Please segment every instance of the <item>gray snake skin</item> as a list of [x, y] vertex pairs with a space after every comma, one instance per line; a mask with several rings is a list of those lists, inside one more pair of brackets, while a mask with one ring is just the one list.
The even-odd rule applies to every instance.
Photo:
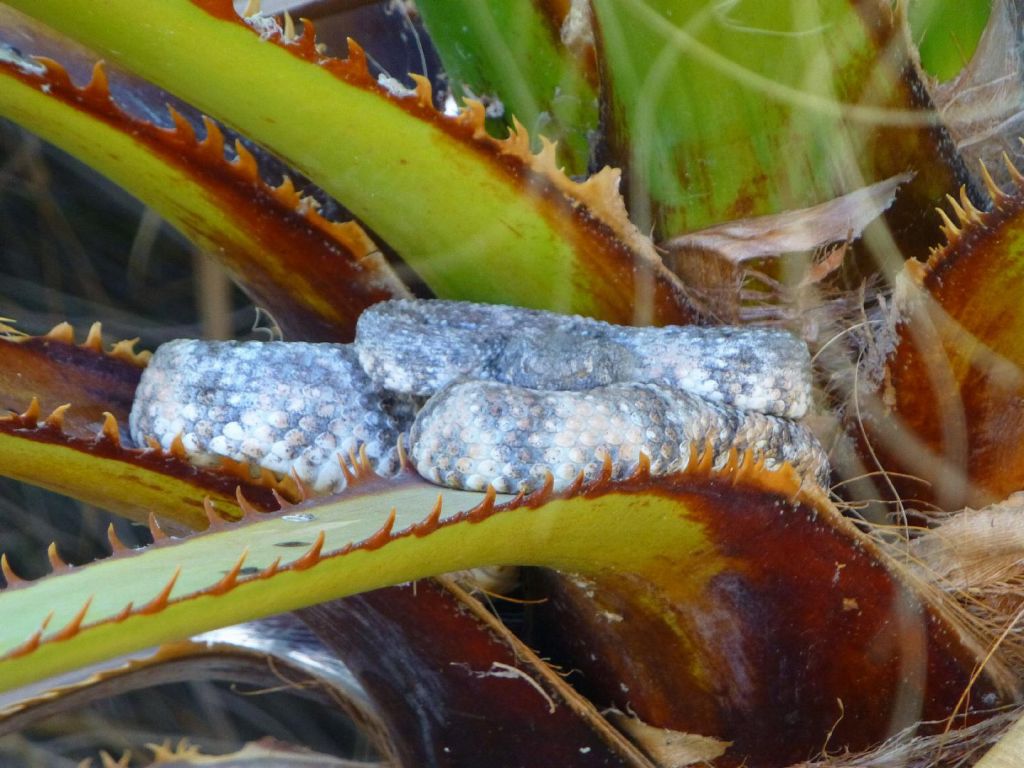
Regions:
[[693, 447], [712, 446], [714, 464], [723, 465], [731, 448], [750, 449], [771, 467], [790, 461], [802, 476], [825, 486], [829, 463], [817, 440], [802, 422], [810, 401], [810, 366], [806, 347], [792, 335], [771, 329], [718, 327], [629, 328], [583, 318], [511, 307], [431, 300], [396, 300], [375, 305], [361, 316], [353, 345], [282, 342], [210, 342], [179, 340], [161, 346], [144, 372], [134, 402], [129, 425], [133, 441], [141, 446], [150, 435], [166, 447], [180, 434], [189, 456], [199, 463], [221, 456], [249, 461], [281, 474], [293, 473], [319, 493], [339, 491], [346, 482], [338, 462], [362, 445], [378, 473], [391, 474], [398, 469], [397, 440], [407, 432], [411, 463], [424, 478], [449, 487], [510, 493], [541, 488], [550, 472], [557, 490], [599, 475], [608, 456], [614, 479], [632, 474], [642, 452], [649, 457], [653, 476], [685, 467]]

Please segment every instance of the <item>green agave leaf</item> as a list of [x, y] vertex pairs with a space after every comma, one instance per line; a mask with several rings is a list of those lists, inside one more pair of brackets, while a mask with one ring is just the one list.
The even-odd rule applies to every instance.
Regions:
[[[179, 113], [171, 110], [172, 129], [132, 117], [112, 100], [105, 70], [97, 66], [88, 85], [76, 88], [61, 65], [50, 59], [40, 64], [24, 58], [0, 63], [0, 112], [82, 159], [154, 208], [208, 253], [218, 258], [257, 304], [269, 310], [286, 335], [311, 340], [351, 341], [357, 316], [369, 305], [388, 298], [407, 296], [409, 292], [391, 270], [370, 239], [357, 224], [328, 222], [310, 201], [298, 194], [289, 178], [276, 188], [261, 181], [255, 157], [239, 143], [235, 144], [236, 159], [225, 160], [223, 132], [212, 121], [204, 120], [206, 136], [201, 142], [191, 124]], [[14, 30], [40, 36], [34, 24], [0, 7], [0, 26], [24, 48], [24, 35], [12, 35]], [[153, 111], [167, 113], [162, 102]], [[82, 60], [69, 54], [80, 69]]]
[[940, 0], [912, 0], [908, 4], [908, 18], [912, 35], [918, 47], [922, 67], [931, 75], [941, 80], [947, 80], [957, 75], [971, 57], [989, 18], [993, 0], [961, 0], [955, 3], [944, 2]]
[[[251, 623], [176, 643], [168, 643], [152, 651], [117, 660], [79, 680], [47, 689], [17, 700], [9, 695], [0, 699], [0, 735], [15, 733], [56, 713], [69, 713], [114, 696], [170, 683], [217, 680], [264, 689], [276, 688], [285, 676], [305, 695], [317, 699], [324, 707], [336, 707], [339, 700], [344, 701], [350, 715], [357, 721], [369, 721], [371, 707], [364, 692], [353, 681], [351, 675], [340, 674], [337, 660], [296, 617], [289, 616]], [[370, 739], [377, 735], [373, 729], [366, 729]]]
[[475, 0], [427, 0], [416, 5], [442, 59], [451, 91], [457, 98], [466, 93], [500, 97], [506, 119], [513, 116], [534, 135], [541, 134], [558, 143], [558, 157], [570, 174], [586, 174], [591, 155], [588, 134], [598, 129], [598, 97], [596, 88], [592, 42], [580, 41], [572, 49], [562, 42], [561, 33], [566, 16], [573, 13], [567, 5], [559, 9], [547, 2], [510, 3]]
[[607, 106], [610, 152], [626, 173], [628, 207], [639, 228], [665, 238], [726, 221], [810, 206], [911, 169], [918, 174], [889, 214], [901, 246], [916, 254], [913, 236], [921, 225], [918, 213], [966, 178], [924, 95], [911, 64], [900, 8], [882, 0], [761, 3], [709, 3], [704, 0], [594, 0]]
[[[411, 563], [396, 552], [383, 559], [392, 561], [390, 566], [371, 565], [345, 587], [322, 567], [316, 567], [325, 553], [335, 553], [356, 542], [366, 542], [369, 548], [353, 554], [358, 561], [387, 541], [390, 509], [404, 510], [394, 523], [403, 531], [412, 519], [419, 523], [438, 500], [438, 489], [408, 475], [400, 481], [367, 483], [330, 509], [316, 507], [260, 520], [260, 526], [211, 527], [205, 535], [182, 540], [162, 538], [142, 554], [126, 550], [83, 568], [62, 569], [39, 581], [8, 586], [2, 600], [28, 599], [29, 591], [43, 589], [48, 608], [23, 615], [23, 621], [0, 643], [11, 664], [0, 663], [0, 687], [5, 689], [161, 642], [183, 638], [199, 632], [400, 581], [393, 574], [413, 568], [412, 578], [446, 570], [432, 565], [452, 555], [425, 557], [422, 563]], [[32, 652], [33, 637], [44, 623], [52, 627], [39, 634], [53, 639], [55, 629], [76, 627], [80, 612], [84, 627], [64, 642], [45, 642]], [[445, 493], [450, 511], [477, 506], [479, 494]], [[249, 520], [263, 517], [250, 508]], [[306, 570], [312, 578], [295, 578]]]
[[[81, 569], [61, 570], [36, 582], [17, 584], [0, 595], [0, 607], [10, 619], [0, 630], [0, 688], [10, 688], [104, 658], [199, 631], [435, 573], [493, 563], [522, 563], [548, 566], [592, 580], [610, 609], [590, 619], [631, 630], [615, 654], [637, 641], [638, 654], [625, 653], [620, 664], [599, 651], [616, 673], [632, 663], [663, 681], [658, 703], [673, 695], [675, 710], [654, 712], [653, 724], [736, 742], [730, 756], [804, 754], [836, 725], [838, 697], [850, 723], [837, 726], [855, 746], [883, 737], [910, 685], [925, 719], [948, 717], [958, 706], [982, 650], [944, 609], [903, 581], [905, 577], [815, 492], [803, 493], [793, 472], [769, 473], [748, 461], [716, 473], [699, 464], [676, 476], [652, 481], [643, 471], [625, 483], [602, 482], [556, 496], [547, 491], [498, 505], [493, 497], [432, 487], [412, 474], [385, 481], [358, 467], [352, 486], [339, 497], [220, 525], [187, 540], [163, 540], [141, 553], [124, 552]], [[995, 706], [1015, 689], [997, 658], [972, 685], [971, 706]], [[701, 632], [702, 622], [714, 616], [716, 626], [732, 626], [734, 643]], [[762, 654], [792, 653], [793, 664], [746, 664]], [[650, 666], [650, 649], [634, 633], [648, 634], [661, 662]], [[893, 613], [909, 605], [921, 607], [906, 620], [896, 620]], [[795, 721], [809, 725], [797, 735], [785, 717], [796, 710]], [[763, 704], [752, 727], [747, 702]], [[771, 707], [773, 690], [785, 706]], [[907, 678], [911, 658], [917, 673]]]
[[9, 4], [80, 41], [231, 125], [284, 158], [325, 189], [393, 247], [437, 295], [570, 311], [622, 322], [681, 322], [691, 315], [676, 279], [665, 270], [649, 241], [629, 223], [617, 191], [618, 173], [608, 170], [578, 185], [554, 169], [553, 150], [531, 156], [525, 134], [501, 143], [484, 132], [482, 106], [476, 105], [459, 118], [447, 119], [434, 110], [426, 81], [420, 79], [416, 95], [396, 96], [372, 81], [359, 48], [351, 44], [348, 62], [324, 59], [316, 49], [310, 28], [299, 39], [283, 40], [284, 31], [257, 18], [265, 40], [236, 16], [230, 0], [173, 0], [144, 6], [129, 0], [83, 6], [71, 0], [17, 0]]

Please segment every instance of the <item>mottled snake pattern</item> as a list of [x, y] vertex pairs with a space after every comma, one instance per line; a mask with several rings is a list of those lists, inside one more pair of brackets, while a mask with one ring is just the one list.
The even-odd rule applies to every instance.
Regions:
[[132, 440], [142, 446], [152, 436], [166, 448], [179, 435], [189, 456], [199, 464], [221, 456], [252, 462], [282, 475], [292, 473], [319, 493], [343, 489], [346, 477], [339, 463], [363, 447], [375, 470], [386, 475], [399, 470], [398, 439], [405, 433], [412, 466], [426, 479], [448, 487], [508, 493], [538, 489], [552, 476], [556, 490], [600, 476], [608, 459], [614, 479], [634, 473], [643, 452], [649, 459], [651, 475], [662, 475], [687, 466], [691, 451], [710, 449], [715, 466], [724, 465], [731, 449], [750, 450], [772, 468], [788, 461], [805, 478], [826, 485], [829, 467], [824, 451], [801, 419], [810, 407], [810, 362], [805, 344], [786, 332], [765, 328], [699, 327], [631, 328], [575, 316], [503, 306], [433, 300], [395, 300], [372, 306], [360, 318], [352, 345], [287, 342], [209, 342], [179, 339], [159, 347], [141, 379], [129, 421]]

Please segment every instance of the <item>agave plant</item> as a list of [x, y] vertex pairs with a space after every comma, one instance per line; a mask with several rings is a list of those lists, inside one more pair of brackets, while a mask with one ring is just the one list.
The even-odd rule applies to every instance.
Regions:
[[[0, 7], [0, 114], [72, 154], [141, 200], [222, 265], [285, 340], [350, 342], [360, 313], [381, 300], [415, 295], [549, 309], [625, 324], [753, 324], [786, 327], [813, 347], [821, 386], [812, 424], [833, 460], [831, 490], [737, 450], [719, 467], [695, 446], [688, 467], [659, 478], [642, 462], [634, 475], [512, 497], [435, 487], [407, 467], [394, 478], [378, 477], [357, 454], [344, 459], [345, 491], [315, 498], [299, 481], [225, 459], [212, 466], [192, 464], [182, 443], [133, 445], [124, 427], [148, 354], [93, 327], [81, 342], [67, 323], [35, 336], [5, 325], [0, 336], [0, 472], [149, 526], [153, 543], [128, 548], [111, 525], [109, 555], [72, 568], [52, 544], [49, 575], [25, 580], [4, 556], [0, 636], [0, 717], [8, 734], [129, 689], [157, 702], [157, 682], [208, 677], [290, 688], [316, 702], [310, 712], [344, 710], [387, 765], [961, 765], [1012, 748], [1021, 687], [1019, 500], [1024, 471], [1017, 217], [1024, 203], [1024, 179], [1014, 162], [1018, 8], [997, 1], [971, 63], [942, 85], [923, 71], [902, 3], [823, 0], [774, 4], [665, 0], [518, 3], [424, 0], [386, 16], [396, 26], [420, 17], [442, 67], [414, 74], [381, 71], [372, 46], [318, 41], [313, 22], [220, 0], [78, 3], [67, 0], [6, 0]], [[528, 566], [515, 586], [530, 608], [490, 610], [465, 570], [488, 566]], [[225, 758], [235, 764], [352, 764], [264, 741]], [[198, 749], [155, 747], [155, 763], [200, 764]]]

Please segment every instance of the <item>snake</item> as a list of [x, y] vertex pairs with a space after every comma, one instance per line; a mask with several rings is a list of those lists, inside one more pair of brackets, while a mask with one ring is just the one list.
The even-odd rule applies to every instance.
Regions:
[[143, 447], [153, 438], [166, 450], [178, 439], [192, 462], [205, 465], [225, 457], [296, 477], [318, 494], [343, 490], [348, 476], [340, 464], [363, 451], [377, 473], [391, 476], [401, 469], [399, 441], [405, 440], [410, 464], [427, 481], [456, 489], [505, 493], [530, 492], [550, 484], [557, 491], [610, 472], [612, 480], [629, 477], [645, 459], [652, 477], [684, 469], [695, 451], [711, 450], [712, 466], [723, 467], [733, 451], [750, 451], [771, 469], [788, 463], [809, 482], [828, 484], [828, 456], [803, 419], [811, 406], [811, 364], [806, 344], [784, 330], [762, 327], [702, 326], [630, 327], [541, 310], [457, 301], [402, 299], [377, 303], [361, 314], [352, 344], [279, 341], [209, 341], [178, 339], [159, 346], [141, 377], [129, 419], [130, 440]]

